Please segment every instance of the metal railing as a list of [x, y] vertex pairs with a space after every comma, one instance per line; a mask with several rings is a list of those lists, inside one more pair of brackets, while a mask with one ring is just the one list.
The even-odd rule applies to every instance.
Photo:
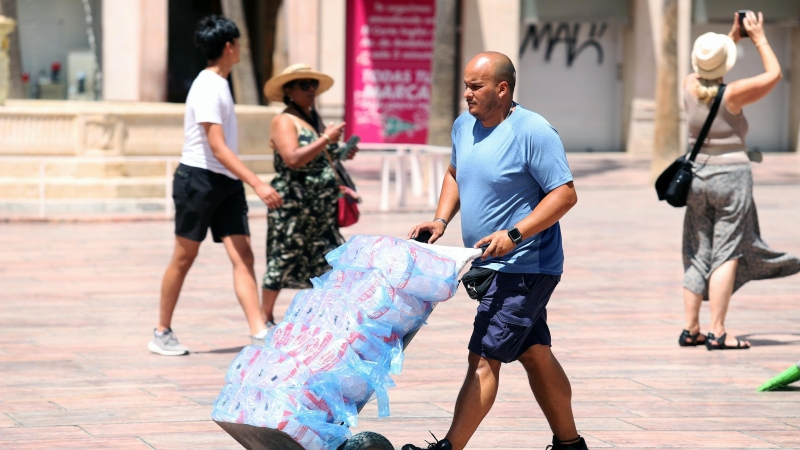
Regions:
[[[413, 196], [421, 197], [427, 192], [429, 206], [436, 205], [445, 170], [445, 164], [449, 164], [451, 148], [424, 145], [404, 144], [375, 144], [361, 143], [358, 148], [365, 155], [382, 156], [379, 211], [391, 211], [390, 193], [393, 180], [396, 206], [401, 208], [407, 205], [407, 183]], [[0, 156], [0, 164], [15, 163], [34, 163], [38, 165], [38, 200], [38, 209], [37, 216], [41, 218], [47, 217], [47, 187], [48, 179], [47, 166], [60, 163], [145, 163], [164, 164], [164, 216], [169, 217], [174, 213], [172, 198], [172, 183], [174, 171], [180, 160], [179, 156], [160, 157], [150, 156]], [[247, 162], [264, 162], [273, 160], [273, 154], [266, 155], [238, 155], [241, 160]], [[421, 165], [421, 157], [427, 157], [427, 186], [423, 186], [423, 169]], [[394, 168], [394, 180], [390, 177]]]

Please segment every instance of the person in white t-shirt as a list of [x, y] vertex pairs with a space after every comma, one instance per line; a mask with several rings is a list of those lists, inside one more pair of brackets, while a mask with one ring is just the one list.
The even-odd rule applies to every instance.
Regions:
[[198, 253], [200, 245], [210, 227], [214, 242], [223, 243], [233, 265], [235, 291], [247, 319], [253, 343], [262, 344], [267, 332], [260, 308], [254, 270], [254, 256], [251, 248], [245, 195], [243, 181], [251, 186], [262, 201], [271, 209], [282, 206], [282, 198], [271, 186], [263, 182], [238, 159], [238, 132], [233, 100], [227, 80], [232, 68], [240, 59], [239, 30], [233, 22], [220, 16], [208, 16], [200, 21], [195, 36], [196, 44], [202, 49], [208, 59], [208, 66], [195, 79], [187, 97], [184, 125], [185, 138], [182, 157], [173, 182], [173, 195], [176, 210], [175, 225], [176, 242], [173, 256], [162, 280], [159, 324], [148, 347], [152, 352], [167, 356], [185, 355], [189, 350], [179, 343], [171, 328], [171, 321], [183, 282]]

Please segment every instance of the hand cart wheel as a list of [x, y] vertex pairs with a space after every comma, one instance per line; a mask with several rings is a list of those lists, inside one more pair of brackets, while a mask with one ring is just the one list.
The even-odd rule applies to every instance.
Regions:
[[380, 434], [366, 431], [368, 432], [362, 432], [355, 435], [340, 446], [337, 450], [394, 450], [393, 446], [387, 438]]

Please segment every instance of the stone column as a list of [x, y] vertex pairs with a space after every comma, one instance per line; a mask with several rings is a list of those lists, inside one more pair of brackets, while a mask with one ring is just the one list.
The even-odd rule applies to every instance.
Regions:
[[436, 5], [435, 51], [432, 72], [433, 80], [429, 122], [428, 143], [432, 145], [451, 146], [450, 134], [457, 110], [456, 95], [456, 90], [460, 85], [457, 81], [458, 73], [457, 36], [458, 38], [457, 28], [458, 2], [454, 0], [437, 0]]
[[791, 66], [788, 74], [784, 71], [785, 76], [789, 75], [790, 91], [790, 124], [791, 149], [795, 152], [800, 152], [800, 26], [794, 25], [791, 30]]
[[141, 16], [142, 20], [140, 32], [141, 46], [140, 50], [139, 101], [150, 102], [161, 102], [166, 101], [167, 93], [167, 68], [168, 34], [168, 0], [146, 0], [141, 3]]
[[660, 53], [658, 59], [656, 95], [654, 150], [651, 166], [651, 179], [655, 180], [660, 173], [676, 158], [680, 155], [680, 109], [678, 99], [678, 0], [665, 0], [663, 6], [663, 15], [661, 25]]
[[319, 16], [325, 19], [319, 21], [319, 70], [333, 77], [335, 81], [331, 89], [319, 97], [318, 102], [319, 113], [326, 122], [331, 121], [340, 122], [344, 119], [345, 74], [346, 0], [321, 0], [319, 4], [320, 9]]
[[624, 27], [623, 42], [624, 53], [623, 68], [623, 136], [626, 143], [626, 151], [632, 154], [653, 155], [653, 119], [655, 104], [654, 100], [656, 75], [656, 55], [653, 42], [656, 38], [653, 33], [649, 0], [632, 0], [630, 8], [631, 24]]
[[[18, 99], [28, 98], [29, 93], [23, 89], [22, 76], [19, 26], [9, 36], [11, 41], [10, 47], [7, 51], [10, 59], [10, 85], [7, 98]], [[17, 4], [17, 0], [0, 0], [0, 16], [5, 16], [13, 20], [19, 20]]]
[[688, 138], [688, 128], [686, 124], [686, 117], [683, 102], [683, 80], [690, 72], [691, 49], [692, 45], [691, 38], [692, 14], [692, 0], [678, 0], [677, 51], [677, 64], [678, 72], [676, 89], [678, 105], [680, 109], [679, 128], [679, 148], [685, 148]]
[[285, 31], [287, 39], [288, 55], [287, 66], [299, 63], [305, 63], [318, 70], [320, 66], [319, 62], [319, 37], [320, 25], [319, 16], [320, 10], [319, 0], [284, 0], [286, 26]]
[[10, 60], [8, 54], [10, 43], [8, 36], [15, 28], [16, 22], [9, 18], [0, 15], [0, 105], [3, 105], [7, 97], [10, 84], [10, 73], [9, 69], [10, 65]]
[[259, 105], [259, 96], [256, 84], [251, 48], [250, 48], [248, 27], [244, 15], [242, 0], [221, 0], [222, 8], [225, 15], [236, 24], [240, 32], [239, 42], [240, 46], [240, 62], [232, 68], [233, 87], [236, 104]]
[[103, 99], [115, 101], [146, 101], [155, 102], [164, 101], [166, 97], [167, 39], [167, 0], [103, 0], [102, 7], [103, 41], [102, 50], [103, 54], [102, 61], [104, 78], [103, 85]]

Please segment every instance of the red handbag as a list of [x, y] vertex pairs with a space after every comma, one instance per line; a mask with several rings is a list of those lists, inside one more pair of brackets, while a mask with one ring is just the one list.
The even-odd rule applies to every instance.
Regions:
[[323, 150], [339, 183], [340, 190], [338, 200], [337, 223], [339, 227], [347, 227], [357, 223], [360, 215], [358, 204], [360, 201], [360, 195], [354, 190], [344, 185], [327, 150]]
[[359, 195], [354, 191], [348, 187], [344, 186], [340, 186], [340, 190], [338, 202], [338, 213], [337, 220], [339, 227], [347, 227], [357, 223], [360, 215], [358, 207]]

